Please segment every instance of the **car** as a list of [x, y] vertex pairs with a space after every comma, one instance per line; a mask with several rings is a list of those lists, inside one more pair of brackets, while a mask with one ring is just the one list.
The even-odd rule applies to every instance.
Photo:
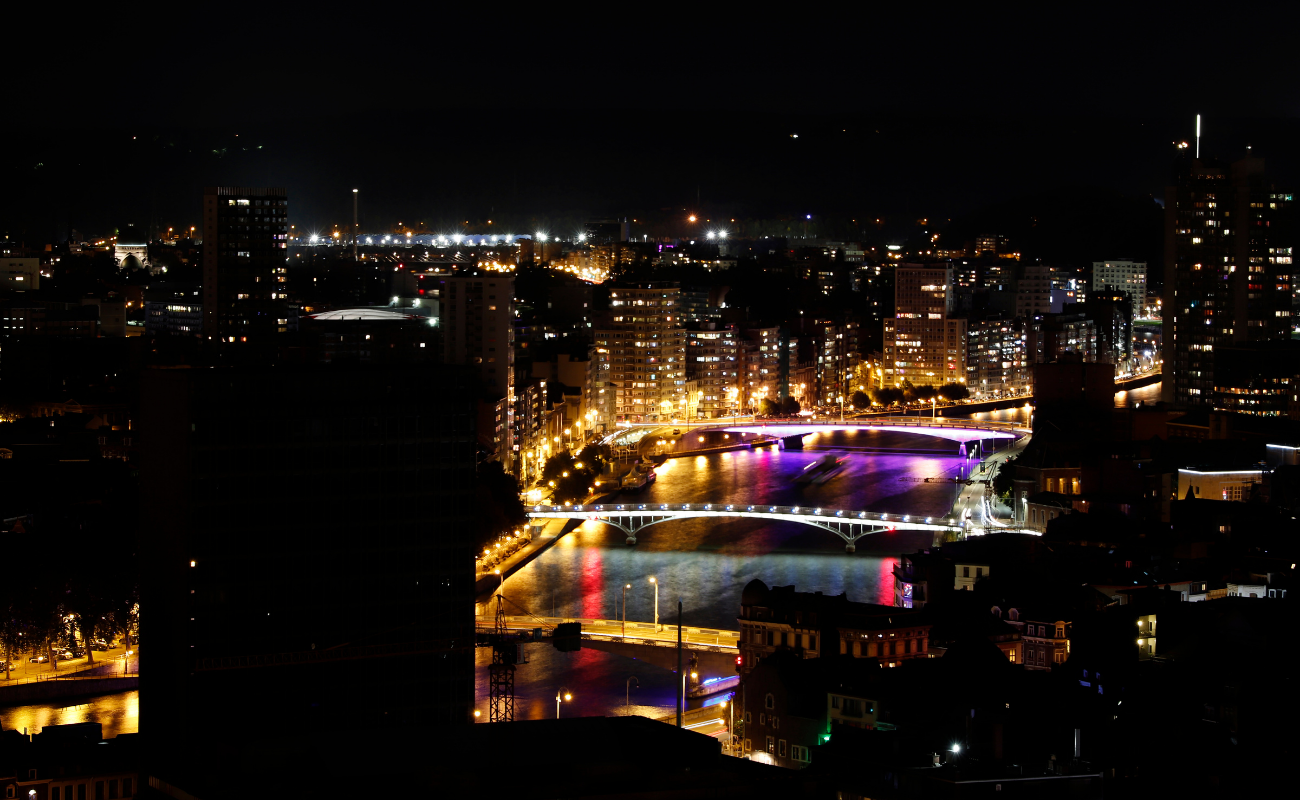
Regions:
[[49, 662], [49, 656], [42, 654], [38, 655], [35, 655], [29, 658], [29, 663], [43, 664]]
[[107, 643], [98, 640], [91, 643], [91, 650], [98, 651], [106, 651], [109, 649]]

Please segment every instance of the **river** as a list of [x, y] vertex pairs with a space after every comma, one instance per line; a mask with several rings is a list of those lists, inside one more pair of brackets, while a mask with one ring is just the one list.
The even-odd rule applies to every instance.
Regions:
[[[880, 533], [859, 541], [856, 554], [846, 554], [843, 541], [831, 533], [799, 524], [756, 520], [718, 521], [695, 519], [666, 522], [640, 531], [636, 546], [627, 546], [623, 532], [595, 521], [581, 524], [540, 557], [506, 580], [503, 589], [509, 613], [618, 618], [625, 584], [628, 620], [651, 621], [655, 611], [654, 576], [658, 584], [661, 621], [675, 621], [678, 597], [682, 598], [686, 625], [735, 629], [741, 589], [752, 579], [830, 594], [846, 593], [851, 601], [892, 603], [892, 569], [901, 554], [932, 544], [930, 532]], [[925, 477], [953, 477], [969, 463], [955, 454], [957, 445], [946, 440], [887, 431], [823, 432], [806, 437], [804, 450], [758, 449], [672, 459], [659, 468], [657, 483], [633, 499], [640, 503], [727, 503], [794, 505], [939, 516], [948, 510], [958, 489], [954, 483], [919, 483]], [[575, 696], [565, 714], [614, 714], [623, 712], [628, 678], [635, 676], [640, 687], [631, 691], [632, 713], [670, 713], [674, 699], [674, 675], [624, 657], [591, 650], [565, 654], [538, 644], [529, 649], [530, 662], [516, 672], [517, 718], [554, 717], [556, 692], [562, 686]], [[847, 467], [823, 486], [795, 487], [793, 478], [829, 451], [847, 457]], [[476, 698], [480, 709], [487, 709], [487, 668], [491, 653], [478, 653]], [[955, 455], [865, 454], [856, 448], [901, 447], [947, 451]]]
[[[659, 609], [664, 622], [673, 621], [677, 596], [683, 597], [687, 624], [735, 629], [740, 590], [754, 576], [772, 585], [795, 584], [800, 590], [847, 594], [852, 601], [889, 603], [892, 598], [891, 570], [899, 555], [931, 544], [929, 533], [880, 533], [860, 541], [855, 555], [846, 555], [842, 542], [831, 534], [794, 523], [683, 521], [660, 524], [640, 532], [637, 546], [626, 546], [623, 533], [596, 523], [586, 523], [561, 539], [552, 549], [506, 581], [503, 592], [533, 613], [614, 617], [628, 583], [628, 619], [652, 620], [655, 594], [647, 578], [655, 575], [660, 585]], [[758, 450], [672, 460], [661, 470], [658, 482], [639, 497], [639, 502], [731, 502], [811, 505], [940, 515], [951, 501], [953, 488], [946, 484], [917, 484], [900, 479], [954, 474], [964, 460], [937, 456], [849, 454], [849, 468], [824, 486], [798, 491], [788, 481], [803, 466], [822, 456], [817, 447], [848, 448], [900, 444], [899, 433], [821, 433], [808, 437], [805, 451]], [[676, 678], [672, 673], [629, 658], [587, 649], [563, 654], [546, 645], [527, 646], [529, 663], [517, 667], [516, 719], [554, 717], [556, 690], [567, 689], [574, 699], [561, 705], [563, 716], [623, 714], [626, 697], [632, 714], [658, 715], [672, 712]], [[138, 731], [138, 691], [87, 699], [76, 704], [46, 704], [0, 709], [0, 723], [9, 730], [91, 720], [103, 722], [105, 736]], [[476, 706], [486, 714], [488, 649], [476, 652]], [[1159, 401], [1160, 383], [1116, 395], [1116, 405]], [[1029, 409], [1017, 408], [972, 415], [977, 419], [1028, 422]], [[938, 440], [907, 438], [909, 446], [952, 450], [952, 444]]]

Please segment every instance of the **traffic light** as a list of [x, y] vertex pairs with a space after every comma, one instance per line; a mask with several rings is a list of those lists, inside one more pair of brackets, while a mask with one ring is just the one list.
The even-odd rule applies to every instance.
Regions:
[[739, 655], [736, 658], [736, 672], [740, 672], [743, 662], [743, 657]]
[[561, 652], [574, 652], [579, 650], [581, 646], [581, 623], [576, 622], [561, 623], [556, 626], [552, 639], [554, 647]]

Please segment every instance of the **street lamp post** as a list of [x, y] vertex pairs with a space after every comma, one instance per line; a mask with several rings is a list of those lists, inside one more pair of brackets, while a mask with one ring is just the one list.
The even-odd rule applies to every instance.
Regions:
[[658, 605], [658, 584], [655, 577], [650, 577], [649, 582], [653, 584], [655, 589], [654, 623], [656, 632], [660, 632]]
[[563, 695], [563, 701], [568, 702], [572, 701], [572, 694], [563, 687], [557, 690], [556, 701], [556, 718], [560, 719], [560, 706], [562, 697]]
[[637, 681], [639, 686], [639, 681], [636, 676], [630, 676], [625, 683], [625, 716], [629, 714], [630, 708], [630, 682]]
[[626, 600], [627, 590], [631, 588], [629, 584], [625, 584], [623, 591], [623, 601], [622, 632], [623, 639], [626, 637]]
[[931, 397], [932, 409], [932, 421], [936, 420], [937, 410], [937, 397]]

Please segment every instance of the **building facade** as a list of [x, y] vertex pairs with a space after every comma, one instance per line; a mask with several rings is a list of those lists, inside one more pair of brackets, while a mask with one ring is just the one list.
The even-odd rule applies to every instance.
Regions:
[[1146, 304], [1147, 284], [1147, 263], [1124, 259], [1093, 262], [1091, 280], [1089, 286], [1089, 298], [1093, 293], [1116, 292], [1124, 294], [1128, 299], [1134, 316], [1140, 316]]
[[277, 333], [285, 333], [297, 329], [297, 312], [287, 301], [285, 290], [288, 228], [286, 190], [281, 188], [209, 187], [203, 191], [203, 336], [226, 343], [264, 343]]
[[1003, 319], [969, 320], [967, 326], [966, 384], [974, 399], [992, 399], [1026, 394], [1032, 391], [1032, 362], [1029, 347], [1029, 337], [1023, 318]]
[[509, 471], [513, 470], [518, 447], [514, 439], [514, 338], [513, 315], [514, 280], [509, 274], [485, 272], [479, 274], [436, 277], [444, 363], [470, 365], [480, 381], [480, 426], [478, 432], [480, 443]]
[[686, 350], [685, 373], [691, 390], [687, 405], [691, 418], [712, 419], [732, 413], [737, 403], [739, 337], [734, 327], [711, 322], [693, 323], [686, 331]]
[[1226, 166], [1210, 159], [1189, 158], [1177, 164], [1175, 180], [1165, 193], [1165, 249], [1162, 346], [1165, 371], [1173, 376], [1162, 383], [1164, 400], [1182, 405], [1199, 406], [1213, 404], [1215, 348], [1226, 345], [1287, 338], [1291, 329], [1293, 273], [1291, 254], [1296, 233], [1294, 195], [1270, 184], [1261, 158], [1246, 157]]
[[596, 387], [612, 394], [612, 402], [606, 401], [612, 421], [641, 422], [673, 418], [684, 413], [686, 404], [686, 336], [678, 311], [679, 287], [665, 283], [644, 283], [610, 289], [610, 310], [593, 334], [595, 348], [608, 350], [609, 363], [607, 386]]
[[900, 386], [906, 381], [914, 385], [933, 385], [965, 381], [967, 345], [966, 320], [950, 318], [952, 293], [950, 269], [944, 268], [900, 265], [895, 272], [895, 312], [893, 318], [887, 318], [884, 325], [883, 384]]

